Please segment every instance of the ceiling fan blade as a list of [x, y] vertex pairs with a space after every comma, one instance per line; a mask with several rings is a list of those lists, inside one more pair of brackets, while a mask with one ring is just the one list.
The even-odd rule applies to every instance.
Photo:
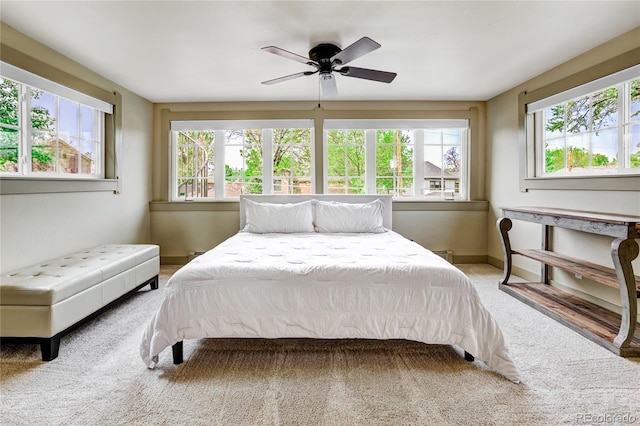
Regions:
[[312, 75], [318, 72], [319, 71], [307, 71], [305, 72], [301, 72], [285, 76], [270, 80], [264, 81], [261, 84], [269, 85], [278, 83], [286, 81], [305, 76]]
[[334, 75], [329, 73], [320, 75], [320, 81], [322, 89], [322, 92], [325, 97], [333, 97], [337, 96], [337, 89], [336, 80]]
[[315, 62], [310, 59], [294, 53], [288, 51], [274, 46], [269, 46], [261, 48], [263, 50], [292, 60], [306, 64], [312, 64]]
[[344, 67], [336, 71], [345, 76], [376, 81], [387, 83], [392, 82], [397, 75], [397, 73], [388, 72], [384, 71], [361, 68], [353, 67]]
[[332, 57], [330, 61], [338, 61], [338, 65], [344, 65], [368, 53], [381, 47], [380, 44], [367, 37], [363, 37], [339, 52]]

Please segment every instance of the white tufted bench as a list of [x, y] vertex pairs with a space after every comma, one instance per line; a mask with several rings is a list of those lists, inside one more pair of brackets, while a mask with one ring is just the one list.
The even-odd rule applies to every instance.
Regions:
[[130, 244], [126, 245], [105, 245], [20, 269], [0, 276], [0, 336], [3, 340], [34, 341], [40, 343], [43, 361], [48, 361], [57, 358], [61, 337], [83, 322], [94, 317], [125, 296], [149, 284], [153, 290], [158, 288], [159, 259], [159, 246], [153, 245]]

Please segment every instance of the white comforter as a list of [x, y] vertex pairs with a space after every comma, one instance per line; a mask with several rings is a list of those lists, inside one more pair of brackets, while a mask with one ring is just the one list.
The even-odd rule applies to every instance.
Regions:
[[164, 349], [182, 340], [212, 337], [281, 338], [289, 337], [330, 338], [406, 339], [432, 344], [457, 345], [512, 381], [519, 381], [519, 373], [508, 353], [501, 329], [481, 302], [469, 279], [459, 270], [438, 256], [390, 230], [380, 234], [253, 234], [241, 232], [192, 261], [175, 273], [166, 286], [164, 300], [145, 331], [140, 350], [145, 364], [152, 369]]

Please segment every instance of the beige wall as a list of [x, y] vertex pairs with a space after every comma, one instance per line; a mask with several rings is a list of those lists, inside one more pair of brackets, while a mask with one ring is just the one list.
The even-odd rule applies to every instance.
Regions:
[[[487, 202], [408, 203], [395, 203], [393, 215], [393, 230], [433, 250], [453, 250], [455, 263], [471, 262], [476, 263], [486, 262], [487, 230]], [[177, 203], [155, 202], [150, 204], [151, 214], [151, 229], [153, 242], [161, 246], [162, 262], [180, 264], [185, 263], [190, 252], [205, 251], [213, 247], [239, 231], [239, 211], [237, 202], [203, 203]]]
[[[622, 54], [640, 46], [640, 29], [636, 29], [539, 76], [487, 102], [487, 167], [486, 186], [490, 209], [488, 216], [488, 252], [490, 263], [502, 266], [502, 251], [495, 223], [500, 214], [500, 206], [541, 206], [636, 215], [640, 214], [640, 188], [634, 191], [550, 190], [532, 190], [525, 192], [519, 191], [518, 108], [518, 94], [523, 91], [535, 90]], [[556, 230], [554, 234], [554, 249], [562, 253], [596, 263], [613, 267], [610, 252], [611, 238], [581, 233], [576, 231]], [[618, 291], [587, 280], [578, 280], [570, 274], [556, 272], [552, 277], [556, 285], [562, 286], [606, 307], [620, 306]], [[541, 243], [540, 225], [514, 221], [514, 227], [510, 233], [512, 248], [539, 248]], [[515, 272], [533, 280], [540, 272], [540, 263], [514, 256]], [[637, 275], [640, 270], [640, 258], [633, 263]]]
[[82, 66], [18, 32], [2, 23], [2, 48], [10, 47], [35, 60], [32, 62], [49, 66], [110, 92], [118, 91], [122, 96], [122, 143], [118, 155], [118, 162], [120, 181], [120, 193], [106, 192], [86, 192], [0, 195], [0, 271], [6, 272], [44, 260], [105, 243], [148, 243], [151, 239], [148, 203], [151, 198], [151, 165], [153, 108], [150, 102], [120, 87]]
[[[315, 177], [316, 193], [322, 193], [323, 169], [322, 165], [323, 143], [322, 121], [326, 119], [373, 118], [468, 118], [471, 123], [471, 200], [485, 200], [485, 104], [480, 102], [340, 102], [322, 102], [320, 109], [317, 102], [192, 103], [156, 104], [154, 116], [154, 153], [153, 190], [154, 200], [151, 204], [151, 225], [153, 241], [161, 246], [161, 256], [165, 263], [183, 263], [190, 252], [207, 250], [237, 232], [239, 225], [238, 202], [167, 202], [169, 190], [169, 124], [171, 120], [258, 119], [315, 119]], [[456, 262], [486, 262], [487, 214], [487, 202], [394, 202], [394, 230], [433, 250], [452, 250]]]

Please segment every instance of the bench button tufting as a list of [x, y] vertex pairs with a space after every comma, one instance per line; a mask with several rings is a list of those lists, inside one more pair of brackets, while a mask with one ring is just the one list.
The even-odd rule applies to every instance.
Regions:
[[[153, 287], [158, 274], [157, 267], [159, 259], [157, 246], [147, 252], [148, 263], [140, 266], [127, 247], [102, 246], [83, 252], [77, 252], [26, 267], [0, 275], [0, 305], [10, 305], [21, 312], [17, 317], [32, 315], [33, 307], [51, 307], [51, 311], [60, 309], [64, 318], [64, 324], [51, 318], [41, 320], [47, 324], [35, 324], [37, 321], [29, 321], [22, 324], [18, 318], [18, 323], [9, 325], [21, 330], [18, 334], [26, 336], [35, 336], [45, 326], [54, 335], [50, 338], [43, 336], [41, 340], [59, 340], [59, 335], [65, 334], [70, 325], [82, 323], [89, 310], [95, 311], [113, 302], [128, 292], [133, 280], [139, 285], [149, 284]], [[84, 303], [83, 309], [75, 309], [75, 305], [66, 301], [73, 297], [79, 303]], [[51, 359], [51, 354], [41, 347], [43, 359]], [[152, 273], [155, 278], [142, 282], [138, 281]], [[2, 315], [3, 330], [6, 328]]]

